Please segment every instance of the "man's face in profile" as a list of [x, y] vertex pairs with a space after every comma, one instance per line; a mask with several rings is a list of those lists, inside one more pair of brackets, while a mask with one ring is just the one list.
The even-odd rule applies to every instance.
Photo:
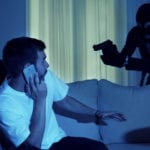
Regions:
[[36, 69], [38, 73], [40, 81], [41, 79], [42, 81], [47, 71], [47, 69], [49, 66], [49, 65], [46, 60], [46, 55], [44, 51], [38, 51], [37, 54], [37, 60], [35, 66]]

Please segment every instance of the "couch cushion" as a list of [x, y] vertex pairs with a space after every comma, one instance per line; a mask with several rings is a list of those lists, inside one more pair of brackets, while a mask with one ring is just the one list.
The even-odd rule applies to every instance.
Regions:
[[150, 86], [138, 87], [130, 87], [118, 85], [114, 83], [110, 82], [106, 80], [103, 80], [99, 81], [99, 91], [100, 99], [99, 104], [98, 106], [100, 110], [105, 111], [105, 110], [112, 111], [116, 111], [120, 112], [124, 114], [127, 120], [126, 122], [119, 122], [112, 120], [106, 120], [107, 126], [100, 126], [100, 133], [105, 143], [133, 143], [140, 142], [138, 143], [146, 142], [150, 142]]
[[98, 81], [96, 79], [92, 79], [90, 80], [86, 80], [73, 82], [68, 84], [70, 88], [69, 89], [68, 95], [69, 95], [75, 98], [81, 102], [91, 107], [96, 108], [97, 108], [98, 88]]

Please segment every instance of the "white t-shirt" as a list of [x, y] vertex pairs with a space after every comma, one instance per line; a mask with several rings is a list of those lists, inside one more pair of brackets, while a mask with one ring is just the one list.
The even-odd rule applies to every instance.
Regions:
[[[7, 81], [5, 81], [2, 85], [0, 89], [0, 125], [4, 130], [12, 142], [17, 146], [18, 146], [23, 142], [24, 142], [29, 135], [30, 133], [29, 127], [30, 125], [30, 121], [33, 109], [33, 100], [27, 96], [24, 92], [19, 92], [11, 88], [7, 83]], [[50, 148], [53, 143], [57, 142], [61, 139], [66, 136], [65, 132], [59, 127], [57, 121], [56, 122], [56, 117], [52, 108], [53, 101], [57, 101], [63, 99], [66, 95], [68, 91], [68, 86], [54, 75], [51, 71], [47, 71], [47, 73], [45, 76], [45, 82], [47, 86], [47, 91], [48, 89], [46, 100], [46, 124], [42, 142], [41, 147], [41, 149], [46, 149]]]

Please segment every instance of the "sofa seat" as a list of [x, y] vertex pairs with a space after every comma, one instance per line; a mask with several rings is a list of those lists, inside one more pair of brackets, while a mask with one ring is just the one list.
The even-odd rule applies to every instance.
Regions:
[[109, 150], [150, 150], [150, 143], [148, 144], [108, 144], [107, 146]]

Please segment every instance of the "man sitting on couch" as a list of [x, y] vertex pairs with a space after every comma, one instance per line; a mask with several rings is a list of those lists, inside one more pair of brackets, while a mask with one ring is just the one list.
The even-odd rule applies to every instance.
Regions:
[[[91, 150], [106, 150], [107, 148], [103, 143], [89, 139], [78, 137], [68, 137], [62, 129], [58, 125], [55, 115], [54, 110], [64, 115], [66, 114], [72, 116], [72, 114], [78, 114], [84, 116], [88, 116], [90, 120], [98, 122], [99, 120], [107, 118], [115, 119], [119, 121], [124, 121], [125, 119], [123, 115], [119, 113], [114, 112], [110, 112], [102, 113], [92, 108], [90, 108], [82, 104], [78, 101], [71, 97], [67, 95], [68, 91], [68, 86], [62, 81], [55, 76], [52, 72], [47, 70], [48, 66], [49, 66], [46, 60], [46, 56], [44, 50], [46, 45], [42, 41], [35, 39], [27, 37], [20, 37], [8, 41], [3, 50], [3, 61], [6, 68], [8, 77], [1, 86], [0, 97], [0, 126], [6, 135], [14, 144], [18, 149], [38, 149], [63, 150], [61, 149], [70, 150], [78, 150], [82, 149]], [[30, 68], [32, 63], [36, 71], [33, 75], [29, 77], [29, 82], [26, 78], [26, 74], [24, 73], [24, 69]], [[27, 75], [31, 75], [30, 71]]]

